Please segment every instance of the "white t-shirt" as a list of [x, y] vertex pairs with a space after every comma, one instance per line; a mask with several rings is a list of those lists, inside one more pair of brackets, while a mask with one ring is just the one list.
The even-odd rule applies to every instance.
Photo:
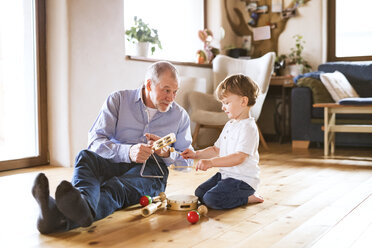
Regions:
[[220, 149], [220, 153], [219, 156], [224, 156], [239, 152], [245, 153], [249, 155], [244, 161], [244, 162], [238, 165], [230, 167], [220, 167], [220, 172], [222, 176], [222, 179], [231, 178], [241, 180], [247, 183], [256, 190], [259, 183], [259, 176], [260, 170], [258, 165], [259, 159], [258, 147], [259, 143], [259, 135], [256, 123], [253, 117], [241, 120], [231, 120], [226, 123], [218, 139], [214, 145]]
[[155, 108], [153, 108], [147, 107], [148, 120], [149, 122], [151, 121], [153, 117], [156, 113], [158, 110]]

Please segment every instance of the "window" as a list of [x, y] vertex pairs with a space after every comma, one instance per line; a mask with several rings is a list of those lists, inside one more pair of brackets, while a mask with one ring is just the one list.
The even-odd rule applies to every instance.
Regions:
[[347, 60], [372, 60], [372, 25], [369, 19], [370, 11], [372, 7], [372, 1], [356, 0], [352, 1], [348, 0], [328, 0], [328, 61]]
[[46, 105], [45, 42], [45, 0], [0, 1], [0, 170], [6, 170], [47, 163], [47, 148]]
[[[134, 23], [134, 16], [140, 18], [153, 29], [157, 29], [163, 49], [156, 49], [153, 55], [149, 54], [149, 58], [160, 59], [164, 59], [173, 61], [188, 62], [196, 62], [196, 50], [203, 49], [203, 44], [198, 37], [198, 30], [204, 30], [204, 0], [124, 0], [124, 26], [127, 31]], [[126, 55], [134, 55], [133, 45], [126, 40]]]

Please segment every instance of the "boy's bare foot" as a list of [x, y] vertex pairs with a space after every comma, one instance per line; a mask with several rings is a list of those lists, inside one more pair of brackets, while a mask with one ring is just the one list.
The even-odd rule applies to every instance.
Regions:
[[264, 202], [263, 196], [262, 198], [260, 195], [259, 195], [255, 193], [255, 194], [252, 195], [248, 197], [248, 203], [260, 203]]

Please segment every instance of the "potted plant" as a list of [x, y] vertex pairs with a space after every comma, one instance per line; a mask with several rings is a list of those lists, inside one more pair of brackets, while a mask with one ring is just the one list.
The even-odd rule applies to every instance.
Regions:
[[307, 43], [303, 40], [303, 36], [297, 34], [292, 37], [295, 39], [295, 47], [291, 48], [291, 52], [288, 56], [288, 60], [287, 64], [289, 65], [290, 74], [294, 76], [308, 72], [310, 72], [312, 68], [311, 67], [309, 63], [302, 57], [302, 53], [304, 48], [304, 44]]
[[158, 32], [156, 29], [153, 29], [149, 27], [149, 25], [142, 21], [142, 19], [135, 16], [134, 19], [134, 26], [133, 26], [125, 32], [126, 36], [127, 36], [127, 40], [135, 44], [137, 44], [137, 50], [138, 54], [136, 55], [146, 57], [147, 55], [149, 44], [153, 44], [151, 46], [151, 54], [153, 54], [155, 50], [155, 48], [156, 44], [161, 50], [162, 48], [161, 43], [159, 39]]
[[306, 73], [311, 71], [312, 68], [308, 62], [303, 58], [302, 54], [304, 47], [305, 41], [303, 40], [303, 36], [297, 34], [292, 37], [295, 39], [295, 47], [290, 49], [291, 51], [289, 55], [281, 55], [275, 59], [277, 63], [282, 65], [280, 69], [285, 69], [285, 74], [289, 74], [293, 76], [297, 76], [297, 75]]

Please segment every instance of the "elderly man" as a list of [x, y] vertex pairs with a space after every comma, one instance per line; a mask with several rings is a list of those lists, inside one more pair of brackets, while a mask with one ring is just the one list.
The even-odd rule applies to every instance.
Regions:
[[192, 161], [183, 159], [178, 153], [170, 151], [169, 147], [153, 152], [151, 144], [158, 139], [170, 133], [176, 133], [176, 142], [172, 144], [176, 151], [182, 151], [191, 147], [191, 137], [189, 116], [184, 109], [174, 102], [179, 85], [179, 76], [177, 71], [171, 63], [163, 61], [152, 64], [148, 69], [143, 87], [133, 90], [125, 90], [112, 93], [107, 99], [89, 133], [88, 149], [80, 152], [76, 159], [72, 182], [62, 181], [56, 189], [55, 200], [49, 194], [48, 178], [41, 172], [36, 178], [32, 189], [32, 193], [40, 208], [40, 213], [37, 223], [38, 230], [42, 233], [50, 233], [58, 231], [66, 231], [79, 226], [85, 227], [91, 225], [93, 221], [101, 219], [111, 214], [116, 210], [138, 203], [141, 196], [146, 195], [154, 196], [165, 190], [168, 176], [168, 166], [176, 161], [185, 165], [192, 163]]

